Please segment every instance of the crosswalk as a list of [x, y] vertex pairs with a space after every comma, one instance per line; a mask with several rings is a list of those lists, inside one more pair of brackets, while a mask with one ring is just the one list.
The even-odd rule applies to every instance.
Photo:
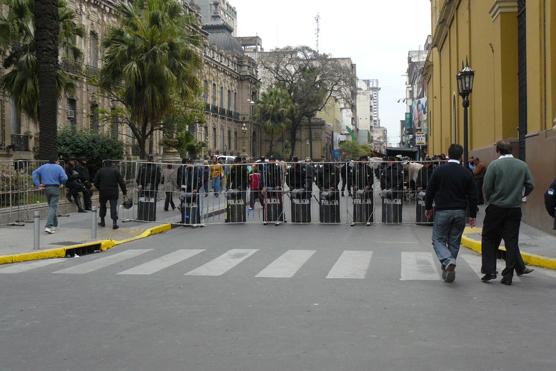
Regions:
[[[172, 268], [189, 277], [219, 277], [224, 276], [232, 271], [248, 267], [249, 272], [255, 272], [254, 279], [287, 279], [295, 277], [305, 268], [311, 259], [319, 259], [320, 265], [326, 265], [327, 273], [320, 277], [329, 280], [363, 280], [368, 278], [371, 271], [383, 269], [381, 262], [373, 263], [374, 252], [365, 250], [348, 250], [340, 251], [331, 259], [327, 258], [322, 261], [322, 251], [294, 249], [278, 252], [272, 250], [244, 249], [232, 249], [221, 252], [215, 257], [204, 249], [182, 249], [157, 256], [157, 251], [153, 249], [130, 249], [120, 252], [113, 252], [100, 256], [87, 256], [82, 259], [55, 259], [0, 266], [0, 275], [14, 275], [28, 272], [51, 273], [59, 275], [84, 275], [97, 272], [102, 273], [109, 272], [118, 276], [151, 276]], [[390, 255], [393, 265], [399, 265], [399, 281], [437, 281], [441, 279], [439, 266], [435, 256], [432, 252], [401, 251]], [[481, 257], [468, 253], [462, 253], [458, 265], [458, 271], [468, 271], [468, 277], [480, 277]], [[265, 257], [265, 262], [261, 264], [260, 260], [247, 264], [257, 254]], [[547, 277], [556, 278], [556, 272], [540, 271]], [[189, 265], [187, 269], [181, 265], [188, 263], [192, 258], [196, 258], [193, 266]], [[270, 263], [266, 258], [269, 253], [273, 254]], [[252, 268], [254, 263], [259, 268]], [[200, 265], [191, 270], [196, 264]], [[515, 281], [520, 282], [516, 276]]]

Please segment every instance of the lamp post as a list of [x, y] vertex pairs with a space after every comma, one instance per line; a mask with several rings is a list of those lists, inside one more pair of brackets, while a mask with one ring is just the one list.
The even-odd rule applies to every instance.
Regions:
[[241, 130], [243, 138], [243, 143], [244, 143], [242, 152], [245, 154], [247, 154], [247, 148], [246, 150], [248, 143], [247, 144], [248, 139], [247, 134], [248, 130], [247, 126], [245, 122], [243, 122], [241, 128]]
[[462, 62], [462, 69], [457, 75], [458, 89], [459, 95], [463, 98], [464, 118], [464, 163], [466, 167], [469, 159], [469, 144], [468, 111], [470, 103], [469, 100], [469, 96], [473, 90], [474, 76], [474, 72], [467, 61], [465, 67]]

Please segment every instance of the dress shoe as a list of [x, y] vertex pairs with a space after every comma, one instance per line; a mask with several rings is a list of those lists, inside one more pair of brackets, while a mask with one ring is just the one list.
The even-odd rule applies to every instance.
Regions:
[[456, 276], [456, 272], [455, 271], [456, 265], [454, 264], [449, 264], [446, 268], [446, 277], [445, 282], [450, 283], [454, 282]]
[[534, 272], [534, 269], [530, 268], [526, 268], [521, 272], [517, 272], [517, 275], [520, 276], [526, 275], [531, 273]]
[[501, 283], [505, 285], [509, 285], [508, 286], [512, 285], [512, 278], [508, 277], [504, 277], [501, 279]]
[[114, 223], [112, 228], [114, 229], [112, 230], [116, 230], [120, 228], [119, 227], [118, 225]]
[[102, 218], [98, 224], [100, 227], [105, 227], [105, 220], [103, 219]]
[[496, 274], [486, 274], [480, 279], [484, 282], [488, 282], [497, 278]]

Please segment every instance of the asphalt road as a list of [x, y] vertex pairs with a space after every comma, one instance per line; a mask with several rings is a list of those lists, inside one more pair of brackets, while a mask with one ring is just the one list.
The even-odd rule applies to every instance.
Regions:
[[0, 267], [0, 371], [116, 370], [267, 371], [301, 370], [305, 371], [376, 370], [556, 370], [556, 272], [537, 271], [507, 287], [498, 283], [482, 284], [476, 271], [479, 257], [462, 250], [455, 284], [442, 283], [430, 243], [430, 227], [380, 226], [351, 228], [344, 226], [286, 226], [217, 226], [201, 229], [182, 229], [120, 247], [108, 253], [56, 261]]

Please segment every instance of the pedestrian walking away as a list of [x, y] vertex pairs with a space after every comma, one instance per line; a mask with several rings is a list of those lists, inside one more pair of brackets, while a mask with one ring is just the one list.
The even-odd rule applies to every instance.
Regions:
[[466, 209], [470, 213], [467, 221], [470, 226], [475, 226], [477, 210], [477, 194], [472, 172], [461, 164], [463, 153], [463, 147], [453, 143], [449, 149], [449, 159], [448, 163], [437, 168], [433, 173], [428, 186], [425, 198], [426, 215], [429, 220], [433, 217], [433, 202], [435, 206], [432, 239], [432, 245], [442, 266], [442, 276], [445, 282], [454, 282], [456, 275], [455, 270], [463, 232], [466, 224]]
[[506, 249], [506, 267], [502, 273], [502, 284], [511, 285], [514, 271], [519, 275], [526, 274], [533, 271], [520, 262], [521, 257], [518, 242], [522, 214], [521, 207], [523, 198], [528, 196], [534, 189], [534, 181], [526, 163], [513, 157], [511, 153], [512, 148], [508, 142], [501, 141], [496, 144], [496, 150], [500, 157], [489, 165], [484, 178], [483, 193], [485, 201], [488, 205], [483, 226], [482, 237], [482, 281], [487, 282], [497, 278], [496, 264], [498, 249], [503, 238]]
[[75, 160], [70, 160], [66, 165], [65, 171], [68, 178], [67, 185], [68, 192], [71, 197], [72, 198], [68, 197], [68, 201], [69, 200], [73, 199], [73, 201], [77, 207], [79, 213], [84, 213], [85, 211], [81, 202], [80, 192], [85, 196], [86, 190], [84, 185], [82, 182], [80, 173], [76, 170], [76, 164]]
[[106, 161], [103, 168], [98, 171], [95, 176], [94, 181], [95, 188], [99, 191], [100, 208], [99, 212], [100, 220], [99, 224], [101, 227], [105, 227], [105, 219], [107, 212], [107, 203], [110, 203], [110, 215], [113, 222], [113, 229], [118, 229], [118, 208], [119, 191], [118, 187], [120, 188], [124, 197], [127, 197], [127, 192], [126, 185], [119, 171], [113, 167], [111, 161]]
[[172, 166], [174, 165], [168, 164], [166, 168], [163, 171], [162, 177], [163, 189], [165, 193], [165, 197], [164, 210], [168, 212], [170, 205], [173, 211], [176, 207], [173, 199], [173, 195], [177, 188], [177, 169]]
[[48, 202], [48, 213], [47, 222], [45, 228], [46, 233], [53, 234], [58, 226], [58, 221], [57, 214], [60, 192], [60, 187], [64, 185], [67, 182], [68, 178], [65, 171], [58, 163], [57, 159], [52, 158], [48, 163], [41, 166], [32, 172], [32, 176], [35, 186], [44, 191]]

